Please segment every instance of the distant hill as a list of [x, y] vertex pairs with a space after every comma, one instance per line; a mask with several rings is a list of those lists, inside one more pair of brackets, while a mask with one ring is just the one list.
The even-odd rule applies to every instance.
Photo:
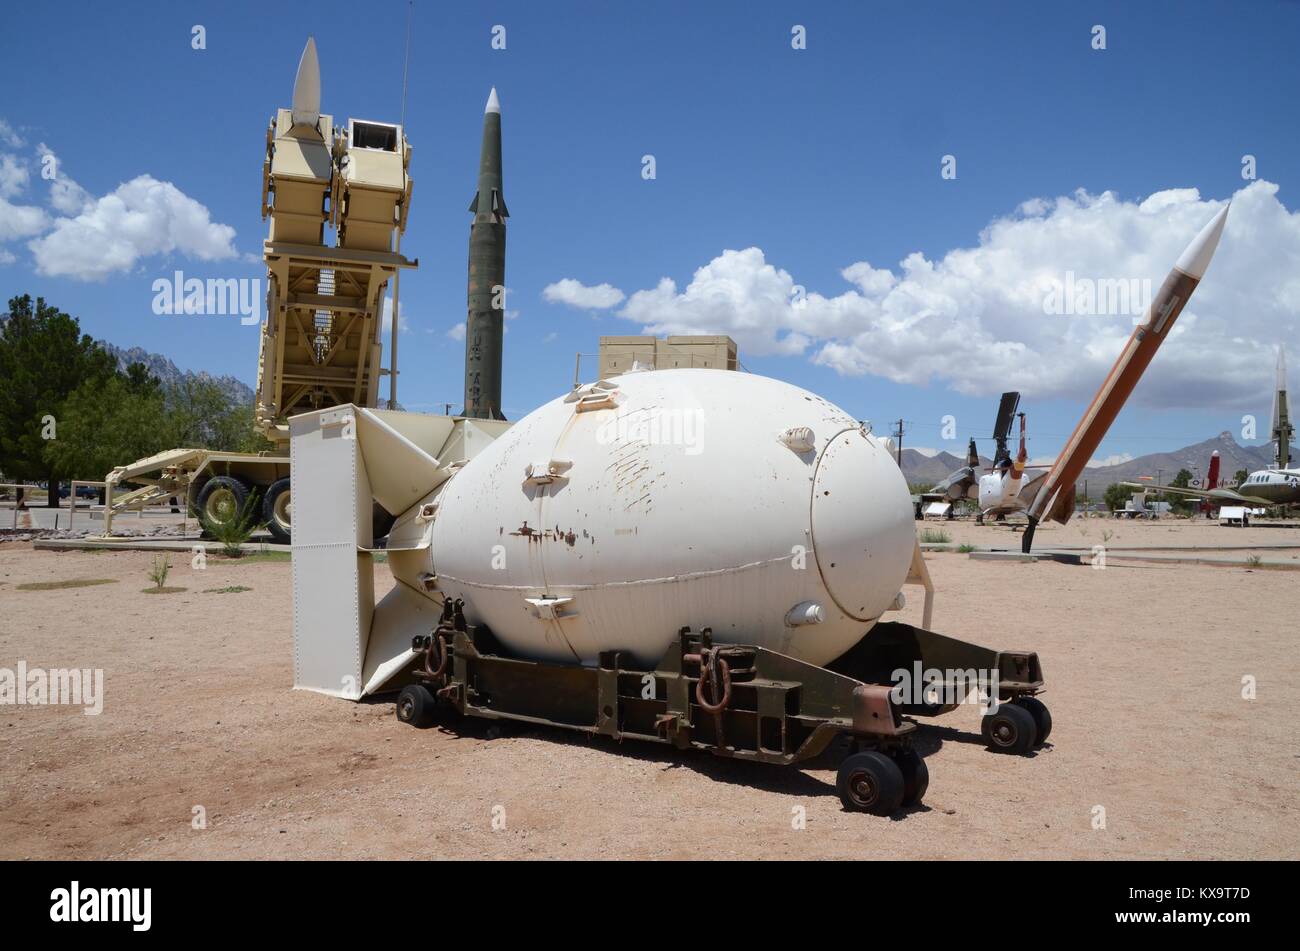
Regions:
[[1104, 487], [1115, 482], [1126, 481], [1138, 481], [1141, 476], [1150, 476], [1152, 481], [1158, 478], [1168, 485], [1180, 469], [1187, 468], [1202, 479], [1206, 478], [1211, 453], [1216, 450], [1220, 452], [1220, 480], [1231, 480], [1236, 472], [1241, 469], [1251, 472], [1272, 466], [1274, 459], [1272, 444], [1247, 447], [1238, 444], [1230, 432], [1224, 431], [1215, 437], [1174, 451], [1148, 454], [1118, 465], [1085, 469], [1082, 478], [1089, 480], [1089, 491], [1092, 495], [1094, 487]]
[[[953, 472], [966, 464], [965, 455], [959, 456], [944, 451], [932, 456], [904, 447], [901, 454], [901, 468], [908, 483], [916, 485], [933, 485], [941, 481]], [[981, 466], [991, 466], [991, 459], [980, 455]]]
[[140, 363], [146, 366], [151, 374], [158, 378], [164, 385], [170, 386], [188, 379], [214, 382], [231, 401], [243, 404], [251, 404], [254, 399], [254, 390], [238, 379], [229, 375], [217, 377], [202, 371], [197, 372], [180, 369], [167, 357], [136, 347], [124, 349], [102, 340], [96, 342], [117, 360], [119, 368], [124, 371], [130, 363]]
[[[1256, 446], [1240, 446], [1229, 432], [1225, 431], [1213, 438], [1173, 451], [1148, 454], [1117, 465], [1086, 468], [1079, 481], [1087, 480], [1090, 496], [1114, 482], [1139, 481], [1142, 476], [1150, 476], [1152, 481], [1158, 478], [1167, 485], [1184, 467], [1204, 480], [1207, 473], [1211, 453], [1217, 450], [1220, 454], [1220, 480], [1231, 480], [1236, 472], [1241, 469], [1251, 472], [1271, 466], [1274, 458], [1271, 444]], [[914, 449], [903, 448], [901, 469], [910, 484], [934, 485], [965, 464], [965, 459], [946, 452], [928, 456]], [[992, 462], [981, 455], [981, 465], [987, 467]]]

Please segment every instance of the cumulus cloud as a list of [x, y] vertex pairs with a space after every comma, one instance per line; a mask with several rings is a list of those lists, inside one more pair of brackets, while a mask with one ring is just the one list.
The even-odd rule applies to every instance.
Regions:
[[[381, 329], [382, 333], [386, 335], [391, 333], [392, 325], [392, 313], [393, 301], [390, 293], [383, 298], [382, 308]], [[405, 307], [399, 304], [399, 333], [405, 333], [409, 331], [409, 325], [405, 311]]]
[[35, 206], [14, 204], [0, 196], [0, 243], [33, 236], [41, 233], [48, 227], [49, 217], [43, 209]]
[[5, 154], [0, 156], [0, 197], [12, 197], [22, 191], [26, 186], [30, 174], [28, 169], [13, 155]]
[[13, 148], [20, 148], [26, 145], [24, 141], [9, 124], [6, 120], [0, 117], [0, 144]]
[[1088, 466], [1096, 468], [1108, 467], [1122, 464], [1134, 460], [1134, 455], [1127, 453], [1118, 453], [1099, 459], [1095, 458], [1089, 461]]
[[237, 256], [232, 243], [236, 232], [229, 226], [212, 222], [207, 207], [187, 196], [169, 182], [162, 182], [143, 174], [89, 204], [79, 215], [57, 219], [50, 233], [29, 243], [39, 273], [46, 276], [65, 276], [80, 280], [102, 280], [113, 272], [130, 270], [141, 257], [177, 251], [204, 261], [228, 259]]
[[[1184, 247], [1223, 203], [1202, 198], [1194, 188], [1156, 192], [1140, 202], [1123, 201], [1111, 192], [1030, 199], [982, 230], [975, 245], [952, 250], [934, 261], [915, 251], [892, 269], [854, 261], [840, 272], [851, 288], [835, 295], [803, 290], [789, 273], [766, 261], [762, 249], [727, 250], [696, 271], [685, 290], [663, 277], [655, 287], [633, 293], [617, 315], [642, 324], [645, 333], [728, 333], [750, 353], [800, 355], [845, 375], [872, 375], [906, 384], [946, 383], [965, 395], [985, 397], [1016, 387], [1034, 398], [1090, 399], [1129, 335], [1136, 320], [1132, 313], [1091, 314], [1050, 313], [1049, 300], [1070, 282], [1132, 282], [1157, 288]], [[1135, 394], [1134, 400], [1152, 406], [1206, 406], [1238, 408], [1256, 403], [1275, 343], [1300, 337], [1300, 213], [1289, 212], [1277, 198], [1278, 186], [1258, 180], [1237, 192], [1219, 251], [1206, 277]]]
[[464, 341], [466, 334], [466, 326], [464, 322], [460, 322], [452, 327], [446, 332], [446, 336], [457, 341]]
[[46, 144], [40, 143], [37, 147], [37, 153], [43, 166], [53, 170], [54, 177], [49, 180], [49, 204], [64, 215], [75, 216], [90, 209], [95, 199], [83, 187], [61, 170], [57, 156]]
[[[31, 152], [25, 151], [26, 141], [0, 117], [0, 148], [25, 150], [18, 152], [0, 152], [0, 243], [27, 239], [38, 274], [100, 281], [114, 272], [130, 270], [142, 257], [177, 252], [205, 261], [234, 258], [234, 228], [212, 221], [208, 209], [171, 184], [142, 174], [98, 199], [67, 174], [52, 149], [42, 142]], [[41, 183], [38, 179], [48, 182], [47, 211], [31, 193]], [[9, 248], [0, 248], [0, 262], [11, 264], [17, 259]]]
[[587, 286], [572, 278], [566, 278], [546, 286], [543, 290], [543, 298], [549, 302], [565, 304], [578, 309], [589, 310], [601, 310], [615, 307], [624, 300], [625, 296], [621, 290], [607, 283], [591, 286]]

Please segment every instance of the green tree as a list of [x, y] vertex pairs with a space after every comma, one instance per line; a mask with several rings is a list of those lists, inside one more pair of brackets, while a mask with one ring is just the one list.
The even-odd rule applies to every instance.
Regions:
[[1245, 469], [1238, 469], [1234, 476], [1234, 481], [1238, 486], [1242, 485], [1249, 476], [1249, 472]]
[[101, 480], [113, 467], [152, 455], [167, 447], [161, 441], [165, 432], [164, 401], [158, 381], [150, 376], [151, 384], [127, 373], [115, 375], [103, 383], [85, 384], [70, 394], [63, 404], [59, 416], [58, 439], [49, 443], [46, 457], [67, 479]]
[[1134, 490], [1119, 483], [1113, 483], [1106, 488], [1103, 498], [1104, 503], [1109, 510], [1114, 511], [1122, 510], [1134, 493]]
[[[1171, 504], [1171, 510], [1181, 514], [1188, 514], [1194, 510], [1198, 502], [1188, 497], [1182, 497], [1175, 494], [1169, 500]], [[1185, 488], [1189, 487], [1193, 476], [1192, 471], [1182, 467], [1170, 484], [1173, 487]]]
[[167, 424], [165, 431], [166, 448], [201, 448], [230, 451], [258, 451], [271, 445], [253, 430], [253, 406], [233, 402], [216, 382], [203, 376], [190, 376], [168, 388], [165, 397]]
[[50, 487], [48, 504], [53, 507], [58, 505], [57, 483], [62, 473], [46, 452], [59, 436], [59, 412], [68, 396], [79, 387], [100, 385], [115, 375], [115, 360], [80, 329], [78, 320], [39, 299], [24, 295], [11, 298], [4, 319], [0, 321], [0, 470], [13, 479], [46, 479]]

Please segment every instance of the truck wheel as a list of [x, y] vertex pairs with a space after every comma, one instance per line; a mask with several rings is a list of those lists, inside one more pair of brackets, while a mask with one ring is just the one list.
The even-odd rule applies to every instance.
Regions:
[[1013, 703], [1028, 710], [1033, 717], [1036, 727], [1036, 741], [1039, 746], [1045, 743], [1051, 731], [1052, 725], [1052, 719], [1049, 711], [1043, 702], [1032, 696], [1020, 696]]
[[396, 715], [399, 721], [420, 728], [426, 728], [434, 722], [436, 699], [425, 685], [412, 683], [401, 690], [396, 705]]
[[262, 505], [262, 518], [274, 540], [282, 544], [289, 544], [291, 540], [291, 504], [290, 477], [284, 477], [273, 482], [265, 492]]
[[902, 773], [904, 781], [904, 794], [901, 805], [912, 806], [920, 804], [928, 788], [929, 779], [928, 768], [923, 759], [914, 749], [908, 748], [897, 757], [897, 761]]
[[1000, 703], [995, 711], [985, 716], [982, 722], [982, 736], [993, 751], [1018, 755], [1026, 755], [1036, 746], [1037, 728], [1034, 717], [1027, 708], [1012, 703]]
[[885, 817], [896, 811], [902, 803], [905, 790], [904, 776], [898, 764], [883, 753], [876, 751], [853, 753], [845, 759], [838, 770], [836, 788], [845, 810], [866, 812]]
[[229, 476], [214, 476], [208, 480], [198, 494], [197, 507], [201, 521], [207, 524], [231, 524], [237, 521], [244, 511], [250, 492], [249, 486], [242, 480]]

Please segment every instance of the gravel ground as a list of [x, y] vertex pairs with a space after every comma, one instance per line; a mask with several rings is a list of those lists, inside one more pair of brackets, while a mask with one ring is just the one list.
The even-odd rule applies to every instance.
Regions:
[[[102, 668], [106, 676], [102, 715], [67, 706], [0, 706], [5, 768], [0, 774], [0, 858], [514, 858], [518, 857], [755, 858], [1295, 858], [1300, 852], [1300, 670], [1294, 638], [1300, 576], [1292, 572], [1197, 566], [1114, 566], [1101, 571], [1064, 565], [978, 562], [956, 553], [928, 556], [938, 591], [934, 629], [998, 647], [1041, 653], [1055, 725], [1050, 745], [1028, 759], [992, 755], [978, 741], [979, 712], [966, 707], [921, 728], [919, 743], [932, 780], [924, 806], [889, 820], [844, 812], [835, 796], [833, 757], [800, 770], [723, 761], [704, 754], [536, 728], [494, 728], [480, 720], [421, 731], [395, 721], [391, 696], [359, 705], [291, 689], [290, 564], [282, 561], [227, 562], [213, 557], [201, 572], [177, 554], [167, 584], [185, 592], [145, 595], [153, 555], [139, 552], [40, 552], [9, 542], [0, 546], [0, 668]], [[17, 590], [26, 582], [107, 578], [115, 583], [59, 590]], [[1150, 533], [1156, 544], [1197, 543], [1160, 523], [1123, 529]], [[971, 528], [956, 540], [984, 541], [1003, 528]], [[1225, 536], [1236, 545], [1243, 534], [1211, 526], [1184, 526]], [[1085, 538], [1071, 525], [1043, 546]], [[1242, 699], [1243, 677], [1256, 678], [1257, 699]], [[921, 597], [913, 596], [903, 619], [919, 622]], [[376, 567], [377, 596], [392, 584], [383, 565]]]

